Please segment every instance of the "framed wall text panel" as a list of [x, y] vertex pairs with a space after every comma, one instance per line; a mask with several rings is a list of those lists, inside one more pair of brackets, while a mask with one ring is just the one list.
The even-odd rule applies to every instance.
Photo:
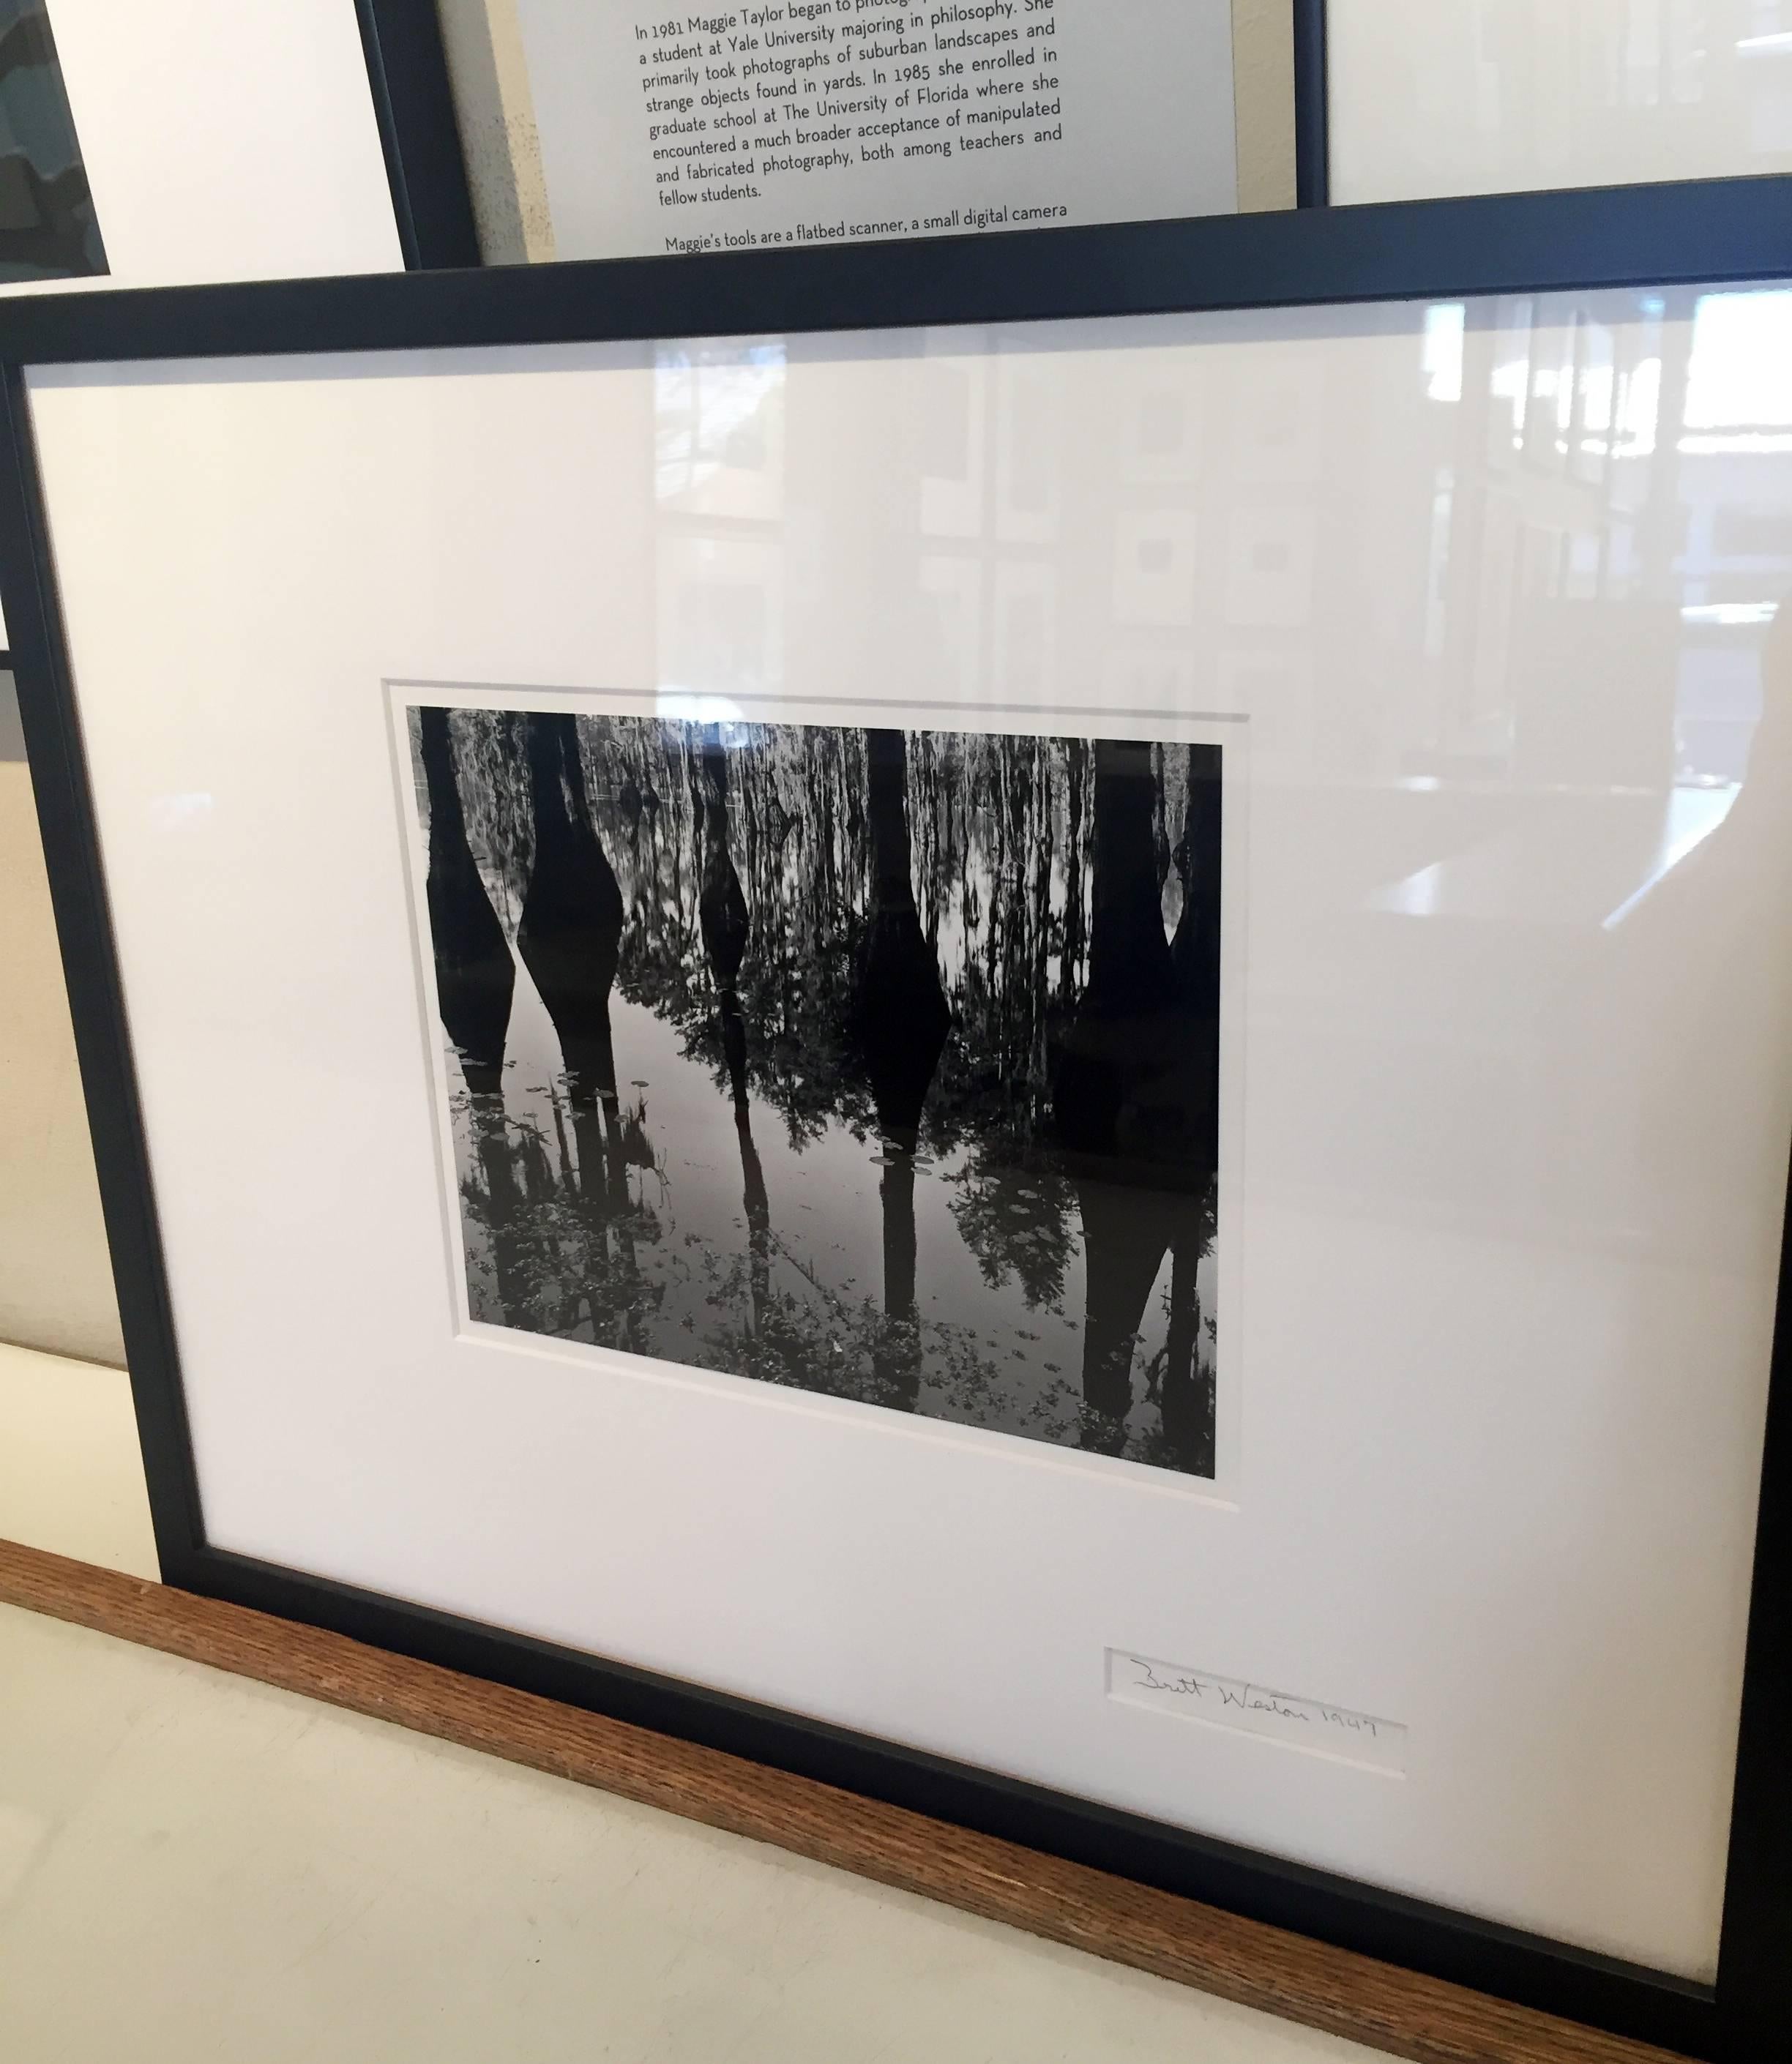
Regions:
[[1294, 204], [1298, 26], [1275, 0], [1146, 1], [1117, 12], [1089, 0], [989, 0], [918, 7], [882, 0], [781, 0], [742, 10], [665, 9], [624, 0], [508, 0], [489, 20], [480, 0], [448, 25], [458, 108], [486, 216], [488, 248], [563, 260], [790, 246], [1285, 207]]

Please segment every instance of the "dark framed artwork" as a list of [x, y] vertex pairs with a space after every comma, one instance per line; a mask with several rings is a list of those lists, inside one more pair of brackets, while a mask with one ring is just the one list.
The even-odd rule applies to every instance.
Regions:
[[416, 0], [339, 0], [306, 10], [248, 9], [196, 0], [180, 64], [169, 63], [163, 26], [149, 10], [110, 10], [93, 0], [7, 0], [0, 10], [0, 288], [9, 300], [61, 280], [78, 284], [107, 277], [131, 288], [478, 264], [478, 250], [436, 10]]
[[1788, 1142], [1785, 758], [1792, 396], [1775, 383], [1792, 258], [1786, 184], [1769, 180], [497, 272], [50, 300], [8, 310], [0, 566], [91, 1106], [163, 1569], [170, 1582], [565, 1699], [1689, 2054], [1738, 2064], [1770, 2053], [1786, 2020], [1788, 1358], [1781, 1324]]
[[0, 281], [36, 280], [105, 273], [108, 268], [45, 0], [7, 0], [0, 9]]

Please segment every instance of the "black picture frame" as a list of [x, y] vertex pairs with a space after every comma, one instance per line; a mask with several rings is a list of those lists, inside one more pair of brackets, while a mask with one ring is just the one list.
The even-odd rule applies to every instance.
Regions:
[[792, 1771], [1582, 2022], [1725, 2064], [1751, 2064], [1776, 2054], [1792, 2021], [1792, 1245], [1783, 1247], [1721, 1956], [1716, 1984], [1701, 1985], [889, 1743], [215, 1548], [207, 1542], [95, 818], [26, 399], [26, 369], [59, 364], [874, 329], [1792, 278], [1792, 179], [1774, 178], [1443, 201], [866, 246], [35, 298], [0, 307], [0, 570], [118, 1286], [159, 1551], [166, 1581]]
[[482, 262], [435, 0], [354, 0], [404, 262], [407, 269], [470, 268]]
[[1330, 204], [1329, 74], [1326, 0], [1294, 0], [1294, 121], [1296, 162], [1296, 206], [1302, 208], [1321, 208]]

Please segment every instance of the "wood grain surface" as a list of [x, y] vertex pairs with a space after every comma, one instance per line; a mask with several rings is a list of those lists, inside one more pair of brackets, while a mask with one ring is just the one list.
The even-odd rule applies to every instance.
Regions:
[[563, 1777], [829, 1865], [1422, 2064], [1662, 2064], [1668, 2054], [1496, 2001], [1173, 1896], [733, 1757], [297, 1624], [0, 1541], [0, 1600]]

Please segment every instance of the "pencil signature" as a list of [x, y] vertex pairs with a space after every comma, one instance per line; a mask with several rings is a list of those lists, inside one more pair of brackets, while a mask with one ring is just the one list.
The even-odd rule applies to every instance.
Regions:
[[1249, 1684], [1181, 1671], [1164, 1677], [1150, 1660], [1130, 1655], [1127, 1659], [1140, 1674], [1133, 1679], [1132, 1688], [1190, 1698], [1213, 1706], [1217, 1710], [1237, 1709], [1310, 1725], [1327, 1726], [1379, 1739], [1382, 1726], [1371, 1718], [1318, 1702], [1293, 1699]]

